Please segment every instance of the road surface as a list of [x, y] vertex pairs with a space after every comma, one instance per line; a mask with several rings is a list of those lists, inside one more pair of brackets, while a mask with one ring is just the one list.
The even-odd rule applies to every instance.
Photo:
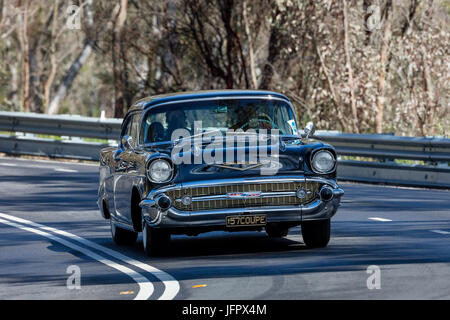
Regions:
[[[303, 299], [450, 299], [450, 191], [419, 189], [345, 183], [341, 184], [345, 192], [341, 206], [332, 222], [332, 238], [327, 249], [307, 249], [302, 241], [300, 227], [293, 228], [285, 239], [270, 239], [262, 232], [227, 233], [217, 232], [203, 234], [196, 237], [174, 236], [169, 254], [163, 257], [150, 258], [144, 255], [140, 238], [133, 247], [118, 247], [111, 240], [108, 220], [101, 218], [96, 205], [98, 178], [98, 166], [64, 162], [0, 158], [0, 299]], [[374, 279], [375, 273], [367, 273], [371, 270], [380, 270], [378, 284]], [[76, 281], [79, 270], [80, 282]]]

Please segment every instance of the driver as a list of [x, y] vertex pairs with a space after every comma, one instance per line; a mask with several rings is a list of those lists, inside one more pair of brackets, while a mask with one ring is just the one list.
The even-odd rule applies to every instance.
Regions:
[[168, 125], [166, 134], [166, 138], [168, 141], [171, 140], [173, 132], [178, 129], [184, 129], [189, 131], [186, 126], [186, 116], [183, 110], [179, 109], [174, 109], [176, 110], [171, 110], [167, 111], [166, 116], [166, 121]]
[[263, 129], [270, 130], [277, 127], [275, 125], [269, 116], [260, 110], [257, 105], [253, 104], [254, 103], [249, 103], [246, 107], [237, 110], [237, 118], [241, 120], [230, 128], [234, 130], [241, 129], [245, 131], [251, 129]]
[[149, 142], [154, 142], [163, 141], [164, 135], [164, 129], [163, 125], [159, 122], [154, 122], [150, 125], [148, 133], [149, 135]]
[[257, 117], [256, 116], [257, 110], [255, 105], [253, 104], [249, 104], [244, 108], [236, 108], [235, 110], [236, 114], [235, 116], [238, 121], [237, 123], [233, 125], [230, 129], [236, 130], [241, 129], [248, 129], [248, 125], [251, 120]]

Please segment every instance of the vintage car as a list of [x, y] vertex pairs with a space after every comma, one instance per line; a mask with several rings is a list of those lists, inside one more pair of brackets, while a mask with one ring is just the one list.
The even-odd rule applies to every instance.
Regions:
[[301, 225], [303, 240], [307, 247], [326, 247], [330, 238], [330, 219], [337, 211], [343, 191], [336, 182], [336, 151], [331, 145], [309, 138], [314, 131], [313, 123], [309, 123], [302, 132], [298, 132], [294, 108], [287, 97], [276, 92], [243, 90], [217, 90], [179, 93], [155, 96], [140, 100], [131, 107], [123, 120], [119, 145], [102, 149], [100, 155], [100, 173], [98, 197], [98, 205], [103, 217], [110, 220], [112, 238], [119, 245], [136, 243], [138, 232], [142, 232], [144, 250], [149, 255], [166, 253], [172, 234], [196, 235], [200, 233], [218, 230], [233, 231], [265, 230], [269, 237], [282, 237], [287, 235], [290, 228]]

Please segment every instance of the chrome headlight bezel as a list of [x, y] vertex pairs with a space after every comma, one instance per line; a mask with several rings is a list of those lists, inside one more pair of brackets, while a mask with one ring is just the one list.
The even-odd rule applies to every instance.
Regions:
[[[328, 174], [335, 171], [336, 169], [337, 162], [336, 157], [333, 152], [332, 152], [328, 149], [320, 149], [313, 152], [310, 158], [310, 163], [312, 171], [318, 174]], [[331, 157], [333, 162], [331, 166], [327, 170], [323, 170], [317, 167], [317, 156], [321, 154], [329, 154]]]
[[[174, 168], [172, 162], [164, 158], [157, 158], [148, 162], [147, 166], [146, 167], [146, 173], [148, 180], [152, 182], [153, 183], [159, 184], [168, 182], [173, 179]], [[152, 176], [152, 169], [159, 164], [167, 165], [167, 175], [163, 178], [165, 179], [159, 179], [153, 174]]]

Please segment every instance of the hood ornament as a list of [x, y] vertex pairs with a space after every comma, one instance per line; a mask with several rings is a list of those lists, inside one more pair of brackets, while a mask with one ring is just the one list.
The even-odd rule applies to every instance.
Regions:
[[244, 171], [254, 169], [259, 167], [263, 165], [262, 163], [247, 163], [243, 162], [241, 163], [230, 163], [214, 164], [214, 166], [222, 168], [235, 170], [240, 171]]

